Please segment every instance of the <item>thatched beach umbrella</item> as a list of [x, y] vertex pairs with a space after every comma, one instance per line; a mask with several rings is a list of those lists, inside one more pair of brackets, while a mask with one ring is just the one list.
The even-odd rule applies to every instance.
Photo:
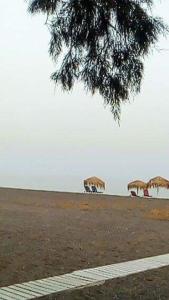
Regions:
[[105, 189], [105, 182], [100, 179], [96, 177], [91, 177], [84, 180], [84, 185], [93, 186], [97, 187], [101, 189]]
[[135, 180], [137, 181], [130, 182], [128, 185], [128, 190], [135, 189], [137, 190], [137, 195], [139, 190], [143, 190], [147, 188], [147, 184], [144, 182], [140, 180]]
[[150, 188], [157, 188], [157, 194], [158, 192], [160, 187], [163, 188], [169, 189], [169, 180], [166, 179], [162, 177], [158, 176], [157, 177], [150, 179], [148, 183], [147, 182], [147, 187]]

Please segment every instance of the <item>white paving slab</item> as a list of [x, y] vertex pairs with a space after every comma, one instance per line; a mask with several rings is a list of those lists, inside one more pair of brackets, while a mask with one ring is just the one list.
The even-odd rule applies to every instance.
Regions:
[[21, 284], [17, 284], [6, 287], [0, 288], [0, 300], [22, 300], [37, 299], [43, 296], [55, 294], [68, 290], [73, 290], [96, 285], [104, 283], [107, 280], [128, 276], [129, 275], [160, 268], [165, 266], [169, 266], [169, 254], [164, 254], [166, 255], [162, 255], [151, 257], [125, 262], [108, 265], [96, 268], [91, 268], [83, 270], [76, 271], [69, 274], [58, 276], [51, 277], [39, 280], [31, 281]]

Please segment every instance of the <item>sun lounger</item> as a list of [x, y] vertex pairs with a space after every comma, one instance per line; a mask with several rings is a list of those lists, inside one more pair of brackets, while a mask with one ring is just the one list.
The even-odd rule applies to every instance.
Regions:
[[87, 193], [91, 193], [93, 191], [91, 191], [89, 186], [84, 186], [86, 194]]
[[102, 192], [97, 190], [96, 186], [92, 186], [91, 188], [93, 193], [104, 193]]
[[153, 196], [149, 195], [149, 192], [146, 188], [144, 191], [144, 197], [152, 198], [151, 197]]
[[97, 188], [94, 186], [91, 187], [93, 193], [98, 193]]
[[131, 191], [131, 197], [139, 197], [136, 193], [135, 191]]

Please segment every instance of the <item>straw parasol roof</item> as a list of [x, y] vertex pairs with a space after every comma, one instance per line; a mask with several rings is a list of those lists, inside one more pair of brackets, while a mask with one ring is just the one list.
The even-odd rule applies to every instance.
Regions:
[[151, 179], [150, 179], [147, 185], [149, 188], [157, 188], [157, 192], [161, 186], [161, 188], [165, 188], [169, 189], [169, 180], [166, 179], [162, 177], [159, 176]]
[[128, 190], [135, 189], [137, 189], [137, 194], [138, 192], [138, 190], [145, 190], [143, 189], [147, 188], [147, 184], [144, 182], [140, 180], [135, 180], [137, 181], [130, 182], [128, 185]]
[[86, 178], [88, 179], [84, 180], [84, 185], [88, 185], [91, 186], [93, 185], [99, 188], [105, 189], [105, 182], [100, 179], [96, 177], [89, 177], [91, 178]]

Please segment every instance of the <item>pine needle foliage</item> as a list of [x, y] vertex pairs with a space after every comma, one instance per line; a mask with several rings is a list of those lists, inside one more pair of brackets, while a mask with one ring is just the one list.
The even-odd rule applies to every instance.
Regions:
[[56, 70], [51, 76], [55, 83], [60, 83], [64, 90], [71, 90], [76, 81], [82, 81], [86, 89], [93, 94], [97, 92], [103, 97], [106, 104], [111, 106], [110, 107], [115, 119], [120, 119], [121, 104], [129, 99], [130, 94], [139, 92], [144, 69], [144, 58], [157, 41], [160, 34], [164, 34], [167, 29], [162, 20], [152, 16], [151, 11], [154, 0], [31, 0], [29, 3], [29, 12], [33, 14], [41, 12], [47, 15], [47, 24], [49, 28], [51, 36], [49, 52], [56, 63]]

